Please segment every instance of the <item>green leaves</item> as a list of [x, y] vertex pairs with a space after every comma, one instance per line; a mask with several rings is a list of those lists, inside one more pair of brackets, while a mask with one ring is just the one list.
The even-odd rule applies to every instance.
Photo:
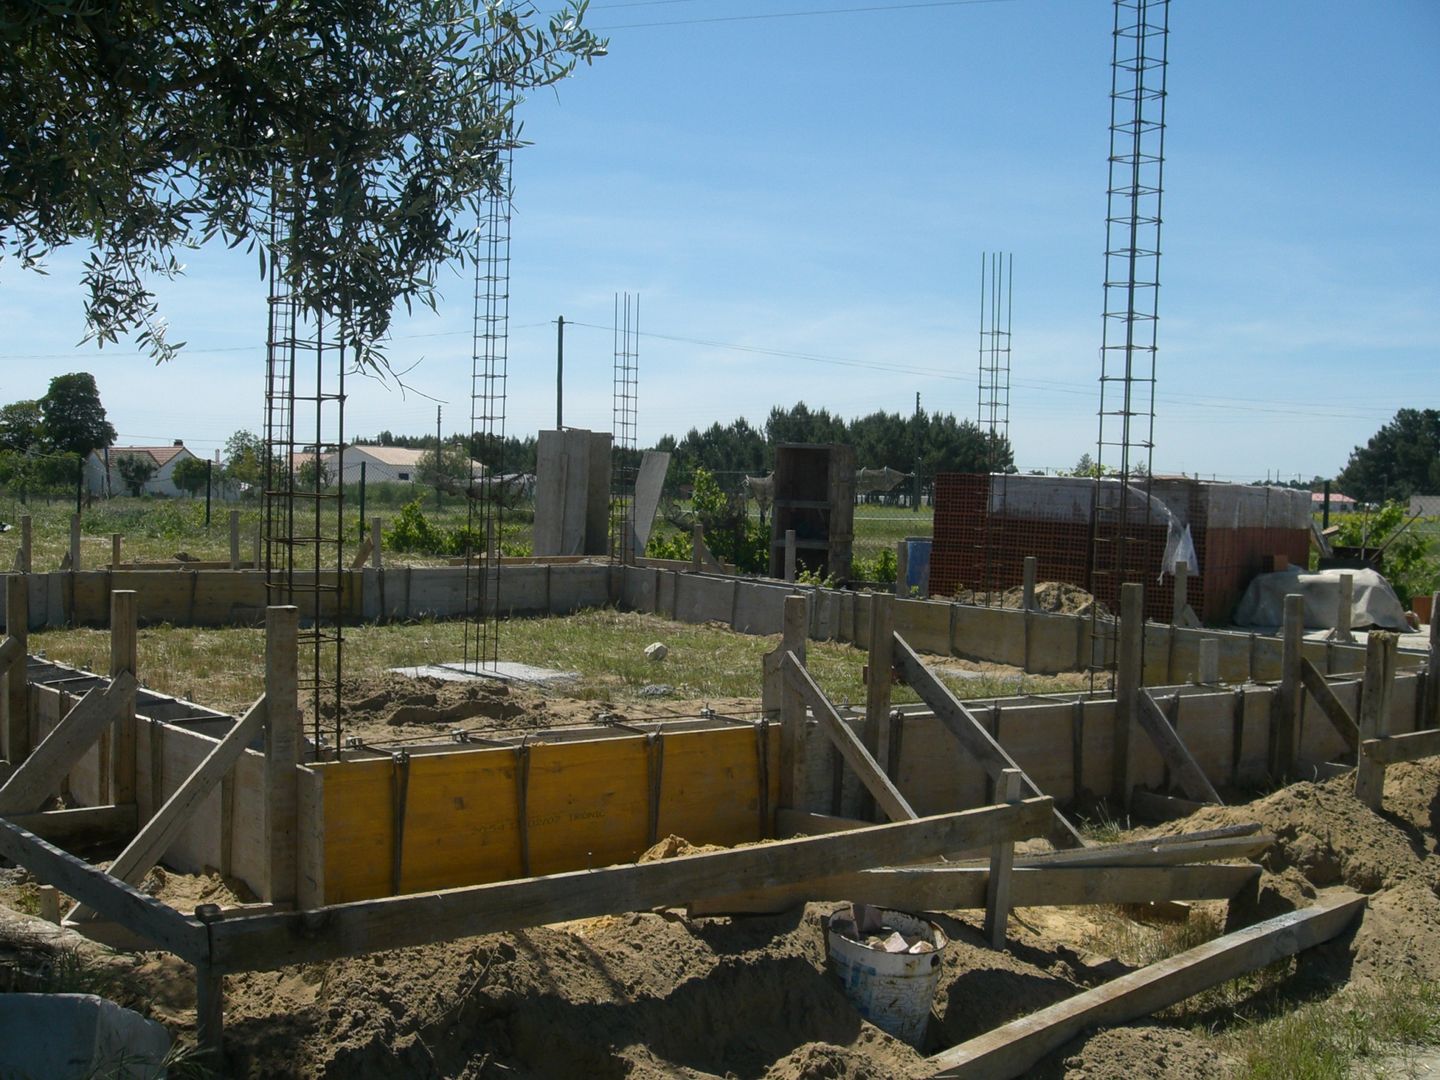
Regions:
[[[180, 272], [173, 248], [215, 236], [257, 245], [261, 276], [278, 258], [288, 287], [308, 310], [345, 321], [375, 363], [396, 301], [432, 300], [438, 265], [462, 257], [474, 238], [470, 225], [486, 193], [502, 189], [503, 157], [519, 143], [512, 103], [516, 92], [552, 84], [604, 52], [604, 44], [582, 27], [583, 3], [542, 22], [529, 0], [288, 0], [272, 3], [196, 0], [160, 6], [149, 0], [53, 0], [7, 7], [0, 19], [0, 253], [34, 270], [53, 249], [76, 241], [92, 248], [83, 273], [88, 338], [103, 343], [135, 330], [157, 361], [174, 354], [148, 282]], [[278, 243], [270, 240], [274, 215], [283, 209], [287, 226]]]

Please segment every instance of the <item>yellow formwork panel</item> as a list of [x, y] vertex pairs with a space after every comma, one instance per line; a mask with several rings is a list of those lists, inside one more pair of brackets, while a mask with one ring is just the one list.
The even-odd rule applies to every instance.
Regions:
[[[657, 837], [675, 833], [695, 843], [733, 844], [762, 838], [759, 795], [760, 747], [754, 728], [668, 733], [653, 741], [642, 735], [556, 743], [534, 743], [525, 748], [478, 748], [411, 756], [405, 790], [400, 892], [425, 891], [544, 874], [634, 861], [650, 844], [653, 777], [659, 776]], [[323, 781], [325, 903], [336, 903], [392, 895], [399, 767], [394, 761], [326, 762], [313, 766]], [[779, 796], [779, 725], [766, 732], [767, 815], [772, 815]], [[522, 776], [525, 829], [519, 827]]]
[[760, 748], [756, 730], [748, 728], [663, 734], [662, 775], [658, 836], [676, 835], [694, 843], [730, 845], [757, 840], [772, 833], [774, 809], [779, 798], [780, 726], [772, 725], [767, 732], [766, 767], [768, 794], [765, 804], [766, 818], [762, 834], [760, 815]]
[[532, 744], [527, 788], [527, 825], [531, 874], [539, 875], [633, 861], [644, 851], [648, 843], [649, 790], [646, 739], [638, 736], [574, 743]]

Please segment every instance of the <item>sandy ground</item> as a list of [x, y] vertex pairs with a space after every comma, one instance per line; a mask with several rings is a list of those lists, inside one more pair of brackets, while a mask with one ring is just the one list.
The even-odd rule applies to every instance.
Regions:
[[[689, 919], [681, 911], [645, 911], [229, 979], [225, 1075], [245, 1077], [565, 1077], [861, 1080], [919, 1075], [925, 1056], [1129, 970], [1105, 951], [1102, 922], [1117, 915], [1088, 908], [1016, 911], [1007, 951], [984, 946], [977, 913], [935, 915], [950, 937], [925, 1043], [912, 1049], [861, 1020], [826, 969], [821, 918], [837, 905], [814, 904], [774, 917]], [[1369, 810], [1350, 795], [1351, 778], [1292, 785], [1243, 806], [1210, 809], [1156, 831], [1184, 831], [1257, 820], [1276, 835], [1256, 903], [1230, 911], [1233, 926], [1309, 904], [1326, 889], [1342, 885], [1369, 894], [1371, 906], [1357, 931], [1307, 954], [1291, 978], [1326, 990], [1401, 975], [1440, 980], [1440, 759], [1390, 769], [1383, 814]], [[386, 678], [349, 697], [358, 704], [352, 730], [366, 739], [435, 734], [456, 726], [520, 729], [593, 720], [597, 706], [484, 683], [405, 684]], [[1230, 1067], [1214, 1041], [1194, 1032], [1194, 1018], [1183, 1024], [1152, 1020], [1079, 1038], [1040, 1064], [1034, 1076], [1080, 1080], [1223, 1076]], [[85, 945], [105, 976], [104, 992], [169, 1024], [186, 1039], [193, 1029], [193, 981], [188, 967], [161, 954], [107, 955]], [[220, 878], [156, 872], [144, 887], [180, 907], [251, 899]], [[54, 945], [0, 935], [0, 989], [24, 989], [54, 957]], [[34, 885], [21, 870], [0, 873], [0, 900], [21, 909], [34, 904]], [[686, 849], [678, 839], [655, 857]]]

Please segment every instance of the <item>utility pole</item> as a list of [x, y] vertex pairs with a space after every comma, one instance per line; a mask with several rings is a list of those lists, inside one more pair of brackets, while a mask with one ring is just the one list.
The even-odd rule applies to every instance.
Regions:
[[916, 392], [915, 418], [913, 483], [912, 504], [912, 511], [918, 514], [921, 500], [921, 430], [920, 393]]
[[563, 315], [557, 317], [557, 347], [556, 420], [556, 431], [563, 429], [563, 361], [564, 331], [565, 321]]
[[442, 508], [442, 490], [440, 484], [440, 480], [443, 475], [443, 466], [441, 440], [442, 406], [437, 403], [436, 438], [436, 445], [434, 463], [436, 474], [436, 483], [437, 511]]

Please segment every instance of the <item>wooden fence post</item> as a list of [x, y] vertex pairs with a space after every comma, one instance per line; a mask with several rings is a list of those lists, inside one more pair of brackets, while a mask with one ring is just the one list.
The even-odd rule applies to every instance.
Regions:
[[703, 569], [702, 550], [704, 542], [704, 526], [696, 522], [692, 527], [692, 545], [691, 572], [698, 573]]
[[372, 550], [371, 554], [372, 566], [377, 570], [383, 568], [382, 544], [383, 518], [377, 516], [371, 519], [371, 530]]
[[1036, 596], [1036, 589], [1038, 574], [1038, 559], [1034, 556], [1026, 556], [1023, 565], [1023, 598], [1022, 607], [1024, 611], [1033, 611], [1037, 609]]
[[796, 537], [795, 529], [787, 529], [785, 535], [785, 541], [783, 566], [784, 580], [790, 583], [795, 581], [797, 566]]
[[298, 890], [298, 794], [297, 767], [300, 763], [302, 745], [298, 700], [298, 608], [294, 606], [274, 606], [266, 608], [266, 623], [265, 828], [267, 859], [267, 899], [274, 903], [294, 903]]
[[28, 600], [28, 574], [10, 574], [6, 580], [6, 634], [20, 643], [20, 649], [6, 671], [6, 701], [5, 756], [12, 767], [17, 767], [29, 755], [31, 748], [29, 717], [29, 693], [27, 670], [29, 605]]
[[32, 573], [33, 563], [33, 541], [32, 518], [29, 514], [21, 516], [20, 560], [17, 568], [20, 573], [27, 574]]
[[[133, 686], [117, 706], [117, 714], [112, 729], [112, 749], [111, 758], [113, 771], [112, 802], [118, 806], [136, 803], [137, 745], [136, 697]], [[110, 630], [110, 676], [113, 680], [124, 672], [136, 677], [138, 667], [137, 592], [129, 590], [118, 590], [111, 592]]]
[[1285, 596], [1280, 685], [1273, 699], [1270, 746], [1270, 773], [1275, 780], [1293, 776], [1299, 736], [1299, 718], [1302, 690], [1300, 665], [1304, 632], [1304, 597], [1293, 593]]
[[1173, 571], [1173, 584], [1171, 626], [1179, 626], [1184, 624], [1184, 614], [1188, 601], [1188, 562], [1181, 560], [1176, 562]]
[[231, 508], [228, 515], [229, 531], [230, 570], [238, 570], [240, 565], [240, 510]]
[[117, 567], [122, 563], [123, 541], [123, 534], [119, 533], [111, 533], [111, 548], [112, 546], [110, 565], [113, 568]]
[[1389, 734], [1389, 714], [1398, 636], [1390, 632], [1373, 630], [1368, 634], [1366, 664], [1362, 682], [1359, 723], [1359, 736], [1361, 747], [1358, 754], [1355, 787], [1355, 796], [1373, 809], [1379, 810], [1382, 804], [1385, 765], [1373, 760], [1365, 751], [1363, 745], [1366, 740], [1382, 738]]
[[1427, 673], [1425, 686], [1426, 702], [1423, 713], [1425, 724], [1431, 727], [1440, 727], [1440, 590], [1436, 590], [1432, 598], [1431, 614], [1429, 630]]
[[[806, 745], [806, 708], [803, 696], [782, 674], [781, 693], [782, 728], [781, 743], [781, 805], [800, 810], [807, 810], [809, 806], [803, 804], [807, 796]], [[780, 654], [782, 660], [786, 653], [793, 653], [799, 662], [804, 663], [808, 620], [807, 599], [802, 594], [785, 597], [782, 643]]]
[[909, 545], [903, 540], [899, 540], [896, 547], [896, 573], [895, 596], [901, 598], [908, 597], [909, 593], [906, 583], [908, 576], [908, 567]]
[[78, 512], [71, 515], [69, 548], [70, 562], [69, 570], [79, 571], [81, 567], [81, 516]]
[[866, 696], [865, 744], [886, 776], [892, 775], [892, 764], [889, 759], [890, 741], [890, 710], [894, 644], [893, 627], [893, 598], [887, 594], [871, 593]]
[[1143, 586], [1137, 583], [1126, 583], [1121, 585], [1119, 636], [1116, 658], [1115, 693], [1116, 707], [1114, 727], [1113, 774], [1113, 795], [1118, 806], [1128, 807], [1133, 786], [1131, 764], [1131, 742], [1137, 722], [1140, 689], [1143, 684], [1143, 642], [1145, 625]]
[[1342, 573], [1340, 577], [1339, 592], [1334, 628], [1329, 636], [1332, 641], [1344, 644], [1353, 643], [1352, 624], [1354, 577], [1353, 573]]
[[[1014, 853], [1014, 840], [1007, 838], [991, 847], [984, 930], [992, 948], [1001, 949], [1005, 946], [1006, 929], [1010, 907]], [[1019, 769], [1006, 769], [1001, 772], [996, 785], [996, 802], [1010, 804], [1021, 801], [1022, 775]]]

